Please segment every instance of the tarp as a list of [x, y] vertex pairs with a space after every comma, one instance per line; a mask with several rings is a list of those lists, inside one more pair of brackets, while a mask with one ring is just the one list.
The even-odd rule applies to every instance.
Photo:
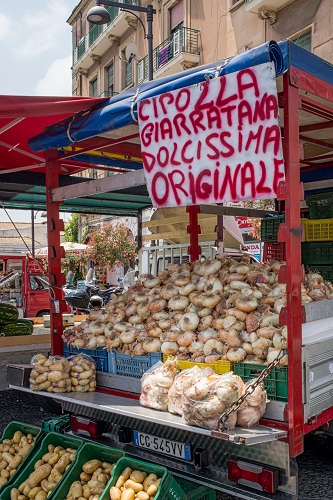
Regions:
[[29, 144], [33, 151], [38, 151], [67, 146], [91, 137], [102, 135], [113, 130], [135, 124], [137, 120], [137, 101], [163, 93], [203, 82], [214, 77], [228, 74], [246, 68], [268, 62], [274, 62], [277, 77], [287, 70], [284, 57], [276, 41], [271, 41], [231, 58], [222, 60], [142, 84], [111, 98], [106, 102], [97, 106], [89, 113], [82, 117], [78, 116], [67, 120], [62, 124], [52, 126], [48, 131], [30, 139]]
[[0, 95], [0, 173], [13, 169], [22, 169], [37, 170], [44, 166], [45, 158], [43, 153], [33, 153], [28, 145], [28, 139], [34, 135], [39, 133], [45, 130], [45, 128], [56, 122], [60, 122], [75, 113], [79, 113], [86, 112], [98, 103], [103, 103], [105, 98], [64, 97], [48, 96], [22, 96]]
[[[87, 249], [87, 245], [74, 242], [62, 242], [60, 245], [64, 248], [65, 252], [74, 253], [78, 254], [85, 253]], [[48, 247], [44, 247], [37, 249], [35, 252], [35, 256], [47, 256], [48, 254]]]

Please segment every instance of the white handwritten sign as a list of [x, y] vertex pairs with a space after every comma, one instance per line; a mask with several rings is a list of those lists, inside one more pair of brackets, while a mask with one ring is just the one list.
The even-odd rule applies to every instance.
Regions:
[[142, 154], [145, 176], [149, 192], [155, 207], [218, 203], [229, 201], [276, 198], [278, 183], [284, 179], [284, 170], [278, 112], [275, 72], [273, 62], [260, 65], [214, 79], [199, 85], [170, 92], [139, 102], [138, 111]]

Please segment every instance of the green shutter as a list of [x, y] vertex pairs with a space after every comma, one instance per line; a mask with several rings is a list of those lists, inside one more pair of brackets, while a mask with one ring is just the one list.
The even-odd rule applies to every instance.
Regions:
[[309, 51], [311, 51], [312, 32], [310, 31], [308, 31], [308, 32], [301, 35], [295, 39], [294, 38], [294, 43], [305, 49]]

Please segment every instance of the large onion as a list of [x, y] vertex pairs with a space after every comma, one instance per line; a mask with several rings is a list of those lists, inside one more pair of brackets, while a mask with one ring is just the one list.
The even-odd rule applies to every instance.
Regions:
[[185, 332], [186, 331], [191, 331], [196, 330], [199, 324], [199, 318], [197, 314], [188, 312], [184, 314], [179, 322], [179, 325], [181, 329]]

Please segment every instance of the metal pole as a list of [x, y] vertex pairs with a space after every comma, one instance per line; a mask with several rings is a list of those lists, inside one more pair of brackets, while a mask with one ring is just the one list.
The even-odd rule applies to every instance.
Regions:
[[32, 242], [31, 246], [32, 252], [32, 257], [35, 257], [35, 236], [34, 219], [34, 211], [32, 208], [31, 213], [31, 234]]
[[146, 7], [147, 13], [147, 36], [146, 36], [148, 43], [148, 80], [153, 80], [153, 34], [152, 30], [153, 16], [154, 10], [152, 5], [148, 4]]

